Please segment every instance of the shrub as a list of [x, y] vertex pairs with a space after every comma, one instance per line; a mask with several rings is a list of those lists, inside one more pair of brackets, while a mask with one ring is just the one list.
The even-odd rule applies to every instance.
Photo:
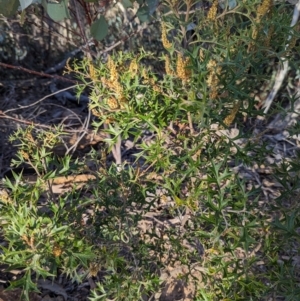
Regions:
[[[101, 159], [95, 150], [84, 159], [95, 161], [97, 169], [87, 171], [94, 176], [85, 186], [78, 189], [75, 184], [70, 191], [57, 196], [52, 190], [52, 184], [57, 175], [69, 176], [82, 174], [86, 169], [83, 163], [67, 155], [62, 158], [55, 156], [51, 150], [58, 142], [63, 131], [39, 132], [32, 128], [17, 131], [11, 139], [19, 143], [18, 160], [14, 161], [14, 165], [29, 164], [35, 171], [39, 179], [33, 183], [23, 182], [22, 175], [14, 175], [14, 181], [6, 179], [5, 183], [10, 190], [9, 197], [3, 198], [1, 210], [2, 234], [6, 244], [3, 248], [2, 260], [11, 267], [24, 268], [24, 277], [12, 283], [11, 287], [22, 286], [27, 297], [29, 290], [37, 288], [31, 277], [54, 277], [63, 272], [74, 281], [81, 281], [86, 277], [98, 279], [89, 300], [141, 300], [153, 298], [163, 280], [166, 288], [170, 283], [158, 273], [170, 267], [181, 266], [181, 272], [174, 276], [174, 281], [182, 280], [183, 286], [195, 284], [192, 296], [195, 300], [267, 300], [271, 290], [289, 300], [296, 299], [300, 292], [291, 288], [297, 283], [292, 265], [278, 260], [283, 253], [291, 262], [298, 252], [290, 253], [280, 233], [288, 234], [288, 239], [298, 245], [298, 206], [291, 198], [289, 209], [284, 208], [281, 197], [268, 203], [263, 201], [262, 186], [242, 176], [236, 167], [266, 164], [266, 156], [271, 153], [270, 145], [253, 136], [252, 126], [255, 119], [263, 114], [262, 103], [256, 101], [255, 93], [270, 76], [269, 67], [279, 65], [293, 54], [296, 46], [292, 43], [297, 36], [296, 28], [290, 28], [290, 6], [265, 0], [261, 4], [257, 1], [225, 2], [221, 5], [214, 0], [207, 11], [201, 8], [201, 3], [165, 1], [161, 12], [162, 43], [166, 50], [164, 55], [158, 58], [142, 49], [135, 53], [116, 53], [108, 56], [107, 61], [86, 59], [67, 63], [66, 72], [74, 74], [79, 80], [78, 94], [88, 91], [90, 98], [89, 106], [95, 131], [105, 133], [105, 147]], [[296, 161], [286, 163], [273, 165], [274, 174], [289, 197], [299, 189], [298, 173], [293, 180], [289, 174], [300, 166]], [[134, 159], [130, 162], [124, 160], [122, 142], [129, 139], [133, 141]], [[163, 73], [149, 66], [149, 60], [164, 66]], [[146, 217], [151, 220], [153, 228], [144, 226]], [[105, 158], [111, 152], [116, 162], [112, 163]], [[273, 219], [274, 212], [284, 214]], [[147, 133], [152, 133], [151, 139], [147, 139]]]

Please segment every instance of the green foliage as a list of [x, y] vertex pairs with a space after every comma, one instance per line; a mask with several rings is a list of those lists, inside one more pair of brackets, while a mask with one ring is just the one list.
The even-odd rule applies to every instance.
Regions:
[[47, 13], [51, 19], [57, 22], [58, 22], [70, 17], [69, 9], [68, 8], [69, 0], [65, 0], [49, 2], [45, 0], [42, 0], [42, 4]]
[[[73, 16], [74, 20], [80, 28], [81, 28], [83, 20], [79, 20], [77, 14], [74, 18], [74, 10], [72, 15], [72, 9], [77, 11], [83, 8], [83, 5], [80, 0], [75, 0], [76, 9], [69, 4], [69, 0], [0, 0], [0, 12], [6, 17], [10, 17], [16, 14], [20, 4], [22, 11], [23, 19], [26, 11], [29, 7], [37, 4], [41, 4], [51, 19], [57, 22], [63, 21], [65, 19], [69, 19]], [[101, 11], [103, 14], [98, 17], [98, 13], [93, 18], [92, 23], [88, 20], [90, 30], [90, 34], [95, 40], [102, 41], [108, 34], [108, 21], [105, 16], [103, 9], [103, 4], [98, 1], [87, 0], [84, 2], [93, 3], [98, 6], [98, 12]], [[145, 1], [137, 1], [139, 4], [139, 8], [136, 15], [139, 20], [144, 23], [149, 21], [155, 10], [158, 2], [151, 0], [147, 0]], [[125, 0], [120, 2], [120, 5], [124, 6], [125, 8], [132, 7], [132, 2]], [[108, 1], [104, 6], [112, 4], [112, 1]], [[85, 14], [89, 14], [92, 15], [91, 11], [85, 11]], [[83, 34], [81, 31], [81, 37]]]
[[91, 26], [91, 34], [95, 39], [99, 41], [103, 40], [106, 36], [108, 31], [108, 26], [107, 22], [104, 17], [105, 16], [101, 16], [99, 19], [94, 22]]
[[[188, 270], [172, 279], [196, 285], [192, 296], [196, 300], [267, 300], [274, 292], [288, 300], [295, 300], [299, 297], [297, 275], [294, 264], [300, 253], [292, 245], [299, 246], [299, 159], [273, 166], [274, 174], [282, 189], [280, 198], [266, 203], [261, 189], [235, 173], [233, 167], [264, 163], [266, 155], [273, 151], [260, 138], [251, 136], [251, 121], [262, 114], [261, 105], [255, 101], [254, 93], [270, 75], [269, 67], [294, 54], [294, 46], [286, 47], [290, 36], [297, 37], [296, 29], [289, 27], [291, 13], [285, 4], [270, 5], [269, 1], [250, 1], [224, 2], [221, 7], [215, 0], [208, 11], [194, 9], [191, 1], [163, 2], [162, 42], [167, 52], [159, 58], [141, 49], [136, 53], [118, 53], [108, 56], [107, 61], [93, 61], [89, 58], [69, 63], [66, 71], [76, 75], [82, 84], [78, 84], [78, 94], [87, 89], [90, 95], [89, 109], [94, 116], [93, 128], [106, 134], [105, 145], [101, 159], [94, 151], [85, 157], [86, 161], [93, 160], [98, 169], [90, 171], [94, 177], [84, 188], [77, 189], [75, 183], [70, 191], [57, 196], [52, 189], [52, 181], [59, 175], [68, 176], [81, 174], [86, 170], [84, 164], [68, 156], [57, 158], [51, 150], [59, 143], [63, 131], [57, 128], [55, 133], [34, 130], [30, 127], [16, 132], [11, 139], [19, 145], [18, 159], [13, 162], [17, 167], [25, 163], [33, 168], [39, 177], [35, 183], [26, 183], [21, 175], [14, 175], [14, 180], [6, 179], [5, 183], [10, 192], [9, 197], [2, 197], [1, 214], [2, 230], [6, 245], [2, 247], [1, 260], [12, 268], [23, 268], [24, 277], [11, 285], [23, 287], [28, 297], [28, 291], [36, 289], [33, 277], [56, 277], [59, 270], [77, 282], [87, 277], [98, 280], [95, 288], [91, 293], [90, 300], [143, 300], [152, 298], [166, 280], [160, 278], [160, 272], [177, 265], [183, 266]], [[136, 150], [134, 163], [123, 162], [121, 142], [131, 138]], [[141, 225], [147, 218], [153, 218], [153, 226], [144, 230]], [[105, 157], [110, 152], [116, 164], [109, 164]], [[165, 70], [159, 73], [154, 64], [163, 65]], [[188, 25], [195, 22], [193, 32], [187, 32]], [[152, 139], [144, 139], [145, 132], [152, 132]], [[165, 220], [180, 221], [167, 227]], [[150, 214], [159, 210], [159, 215]]]
[[19, 0], [1, 0], [0, 3], [0, 8], [1, 14], [5, 15], [3, 16], [11, 17], [17, 11], [19, 4]]

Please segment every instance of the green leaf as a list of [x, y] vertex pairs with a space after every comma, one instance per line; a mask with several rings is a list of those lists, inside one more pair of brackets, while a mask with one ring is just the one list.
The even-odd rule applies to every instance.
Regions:
[[231, 9], [232, 9], [236, 7], [237, 5], [237, 1], [235, 0], [229, 0], [228, 5], [230, 10]]
[[45, 180], [53, 179], [54, 178], [56, 174], [56, 170], [52, 171], [51, 171], [47, 173], [44, 177], [44, 181]]
[[51, 234], [53, 235], [57, 233], [61, 232], [68, 229], [68, 226], [60, 226], [62, 227], [55, 228], [51, 230]]
[[88, 261], [93, 259], [94, 257], [95, 259], [95, 254], [96, 253], [92, 252], [91, 247], [88, 247], [85, 251], [84, 253], [72, 253], [72, 257], [73, 256], [79, 260], [84, 266], [86, 266], [88, 265]]
[[59, 172], [59, 174], [62, 174], [68, 172], [70, 169], [70, 165], [71, 157], [67, 156], [66, 155], [63, 159], [63, 167]]
[[40, 292], [38, 289], [36, 284], [32, 282], [31, 277], [31, 271], [29, 270], [27, 270], [25, 274], [21, 279], [14, 281], [13, 280], [7, 290], [11, 290], [15, 288], [21, 287], [24, 289], [22, 293], [26, 300], [30, 300], [29, 293], [29, 292], [34, 291], [39, 293]]
[[155, 11], [158, 5], [159, 1], [157, 0], [146, 0], [147, 5], [148, 7], [149, 15], [153, 15], [153, 14]]
[[94, 22], [91, 26], [91, 34], [96, 40], [100, 41], [104, 39], [107, 35], [108, 31], [108, 24], [104, 16], [100, 16], [100, 18]]
[[20, 3], [22, 10], [26, 9], [28, 6], [32, 4], [33, 0], [19, 0], [20, 2]]
[[68, 0], [63, 0], [59, 3], [49, 3], [45, 0], [43, 0], [42, 5], [43, 3], [43, 6], [52, 20], [59, 22], [66, 18], [70, 18], [70, 16], [68, 8]]
[[19, 5], [19, 0], [0, 0], [0, 13], [2, 14], [6, 17], [10, 17], [16, 13], [18, 9]]
[[122, 3], [123, 5], [126, 9], [132, 7], [133, 5], [131, 1], [129, 0], [122, 0]]
[[137, 14], [136, 14], [140, 21], [143, 22], [147, 22], [149, 19], [149, 11], [148, 7], [144, 6], [138, 9]]
[[222, 9], [224, 9], [228, 6], [229, 9], [232, 9], [236, 7], [237, 5], [237, 1], [235, 0], [230, 0], [226, 1], [220, 1], [219, 4]]

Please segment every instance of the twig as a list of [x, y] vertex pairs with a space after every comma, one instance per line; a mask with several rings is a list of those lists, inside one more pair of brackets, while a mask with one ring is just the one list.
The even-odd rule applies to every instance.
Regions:
[[4, 112], [2, 113], [7, 114], [9, 112], [15, 111], [21, 109], [28, 108], [34, 106], [39, 103], [48, 98], [51, 96], [55, 95], [62, 92], [76, 87], [77, 85], [77, 84], [72, 86], [56, 91], [55, 92], [45, 96], [37, 101], [29, 105], [25, 106], [19, 106], [19, 107], [15, 109], [11, 109], [7, 110]]
[[[12, 117], [12, 116], [7, 115], [3, 112], [0, 109], [0, 118], [12, 120], [18, 123], [22, 123], [26, 125], [33, 126], [39, 128], [47, 129], [48, 130], [55, 131], [55, 129], [53, 126], [49, 126], [33, 122], [33, 121], [24, 120]], [[83, 130], [70, 130], [64, 129], [62, 130], [66, 133], [82, 133]], [[106, 139], [107, 137], [108, 136], [104, 133], [99, 133], [98, 131], [97, 135], [101, 137], [103, 136], [103, 139]], [[86, 135], [87, 134], [91, 132], [89, 130], [85, 130]]]
[[[83, 123], [78, 114], [76, 113], [72, 110], [68, 108], [58, 104], [52, 104], [50, 105], [63, 109], [61, 110], [65, 110], [67, 111], [77, 119], [81, 126], [83, 126]], [[66, 116], [60, 123], [61, 125], [67, 120], [69, 116]]]
[[91, 110], [88, 110], [88, 115], [86, 119], [82, 128], [83, 132], [79, 137], [75, 143], [66, 151], [66, 155], [67, 155], [73, 150], [72, 154], [77, 147], [79, 143], [85, 135], [90, 121], [91, 114]]
[[84, 41], [87, 46], [88, 51], [86, 53], [87, 58], [91, 60], [92, 60], [91, 52], [90, 50], [90, 46], [88, 42], [88, 41], [84, 28], [85, 28], [83, 23], [79, 12], [78, 3], [77, 1], [73, 1], [73, 3], [75, 10], [75, 16], [76, 22], [78, 26], [80, 31], [80, 35], [81, 37]]
[[187, 114], [189, 126], [190, 131], [191, 135], [194, 135], [194, 129], [192, 119], [191, 114], [189, 111]]
[[65, 67], [66, 63], [69, 59], [73, 57], [81, 51], [83, 50], [80, 48], [78, 48], [69, 53], [66, 58], [62, 60], [62, 61], [51, 67], [46, 70], [45, 73], [49, 74], [50, 73], [54, 73], [58, 71], [63, 69]]
[[7, 68], [19, 70], [27, 73], [37, 75], [42, 77], [46, 77], [63, 80], [63, 81], [67, 81], [73, 83], [78, 83], [78, 81], [66, 78], [62, 76], [56, 75], [51, 75], [44, 72], [40, 72], [28, 69], [20, 66], [16, 66], [0, 62], [0, 66]]
[[118, 135], [116, 144], [114, 145], [112, 149], [112, 153], [115, 159], [117, 166], [118, 171], [122, 170], [121, 169], [122, 160], [121, 155], [121, 141], [122, 143], [121, 137], [122, 136]]
[[51, 93], [58, 92], [59, 92], [56, 96], [57, 99], [62, 102], [65, 103], [65, 100], [72, 101], [70, 102], [75, 102], [78, 104], [79, 102], [88, 103], [89, 103], [89, 97], [81, 94], [79, 97], [69, 92], [62, 90], [58, 90], [57, 86], [56, 88], [55, 82], [52, 82], [49, 87]]

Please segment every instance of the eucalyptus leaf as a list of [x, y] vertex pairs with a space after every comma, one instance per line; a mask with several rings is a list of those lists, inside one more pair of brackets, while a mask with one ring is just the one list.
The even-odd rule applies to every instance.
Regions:
[[156, 11], [157, 5], [158, 7], [159, 1], [157, 0], [146, 0], [146, 2], [148, 7], [149, 13], [149, 15], [154, 15], [152, 14]]
[[229, 0], [228, 5], [230, 10], [231, 9], [232, 9], [236, 7], [237, 5], [237, 1], [235, 0]]
[[33, 0], [19, 0], [20, 2], [20, 3], [22, 10], [26, 9], [28, 6], [32, 4]]
[[142, 22], [147, 22], [149, 19], [149, 8], [145, 6], [139, 8], [136, 15], [137, 15], [138, 19]]
[[132, 2], [129, 0], [122, 0], [122, 3], [125, 8], [129, 8], [133, 6]]
[[94, 22], [91, 26], [91, 34], [96, 40], [100, 41], [104, 39], [107, 35], [108, 31], [108, 24], [104, 16], [100, 16], [100, 18]]
[[237, 1], [235, 0], [223, 0], [219, 1], [219, 4], [222, 9], [225, 9], [227, 7], [230, 9], [232, 9], [236, 7], [237, 5]]
[[57, 22], [61, 21], [66, 18], [70, 18], [70, 16], [68, 8], [68, 0], [63, 0], [59, 3], [50, 3], [45, 0], [43, 0], [42, 4], [51, 19]]

